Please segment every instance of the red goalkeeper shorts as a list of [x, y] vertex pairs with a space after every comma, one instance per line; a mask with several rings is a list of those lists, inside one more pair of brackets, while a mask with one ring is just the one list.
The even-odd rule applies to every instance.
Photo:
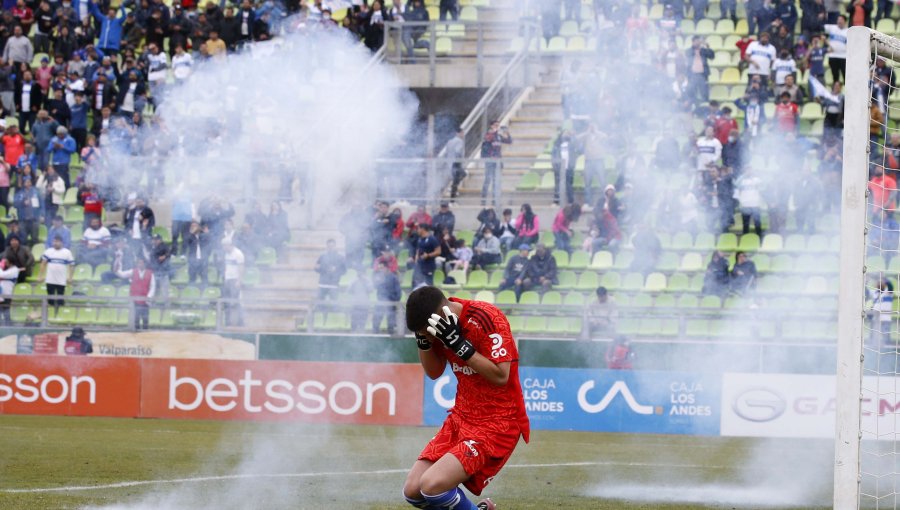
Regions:
[[454, 415], [450, 414], [438, 432], [420, 453], [418, 459], [435, 462], [449, 452], [459, 460], [469, 477], [463, 484], [472, 494], [479, 495], [506, 463], [513, 452], [520, 435], [517, 425], [511, 422], [508, 427], [493, 422], [491, 429], [465, 423]]

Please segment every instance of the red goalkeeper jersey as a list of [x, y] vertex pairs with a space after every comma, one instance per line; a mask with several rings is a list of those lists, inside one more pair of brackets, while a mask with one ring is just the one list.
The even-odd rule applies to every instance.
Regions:
[[508, 431], [511, 424], [518, 428], [525, 441], [529, 440], [529, 422], [526, 412], [518, 372], [518, 351], [512, 335], [508, 321], [503, 312], [491, 304], [479, 301], [449, 298], [463, 306], [459, 321], [462, 331], [462, 336], [471, 342], [478, 353], [495, 363], [510, 362], [509, 378], [505, 386], [495, 386], [479, 375], [453, 352], [438, 344], [458, 381], [457, 393], [454, 407], [450, 411], [467, 423], [490, 430]]

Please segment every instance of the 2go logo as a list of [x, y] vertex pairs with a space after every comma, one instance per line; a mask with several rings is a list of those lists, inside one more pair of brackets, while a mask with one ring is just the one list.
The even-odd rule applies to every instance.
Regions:
[[492, 358], [496, 359], [508, 354], [508, 351], [502, 347], [503, 339], [501, 335], [496, 333], [489, 335], [492, 340], [491, 354]]

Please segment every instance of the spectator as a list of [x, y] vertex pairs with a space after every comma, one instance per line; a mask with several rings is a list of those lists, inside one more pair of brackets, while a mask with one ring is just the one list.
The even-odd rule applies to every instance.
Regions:
[[780, 97], [784, 93], [788, 93], [789, 95], [790, 102], [800, 105], [804, 102], [805, 97], [805, 93], [802, 88], [796, 85], [794, 75], [790, 74], [785, 76], [783, 85], [776, 88], [775, 93], [776, 97]]
[[440, 21], [446, 20], [448, 15], [455, 21], [457, 21], [459, 16], [459, 11], [458, 0], [440, 0], [439, 7], [439, 17]]
[[515, 222], [516, 236], [512, 243], [514, 245], [530, 244], [537, 242], [539, 235], [539, 217], [533, 212], [530, 204], [524, 203], [520, 209], [520, 213]]
[[142, 258], [137, 256], [133, 268], [120, 270], [117, 274], [118, 278], [126, 279], [130, 281], [129, 295], [134, 307], [134, 329], [148, 329], [149, 323], [149, 300], [154, 298], [156, 289], [156, 279], [152, 271], [146, 267], [146, 261]]
[[639, 272], [645, 274], [652, 272], [656, 267], [660, 256], [662, 252], [662, 243], [652, 227], [649, 223], [642, 223], [632, 237], [632, 245], [634, 248], [634, 258], [630, 267], [631, 271]]
[[876, 164], [872, 170], [872, 176], [869, 181], [868, 185], [871, 208], [871, 212], [876, 215], [885, 210], [891, 211], [896, 209], [897, 180], [892, 175], [885, 173], [884, 168]]
[[[706, 126], [703, 136], [698, 138], [696, 142], [697, 161], [696, 166], [697, 170], [702, 171], [707, 170], [709, 166], [714, 165], [718, 162], [721, 156], [722, 148], [722, 143], [715, 136], [715, 129], [710, 126]], [[615, 215], [616, 211], [610, 211]]]
[[551, 159], [554, 173], [555, 186], [554, 205], [560, 205], [561, 186], [565, 185], [566, 204], [574, 203], [574, 174], [577, 155], [574, 141], [569, 131], [565, 129], [561, 129], [559, 134], [554, 142]]
[[465, 131], [459, 127], [455, 136], [448, 141], [444, 148], [445, 156], [450, 162], [452, 183], [450, 196], [453, 200], [458, 197], [458, 189], [460, 184], [467, 174], [463, 167], [465, 156]]
[[493, 264], [498, 264], [502, 261], [502, 257], [500, 240], [494, 236], [491, 228], [486, 227], [481, 238], [475, 246], [472, 261], [473, 267], [484, 269]]
[[68, 227], [65, 226], [62, 216], [56, 215], [51, 218], [52, 223], [48, 230], [47, 237], [45, 244], [45, 248], [51, 247], [54, 238], [59, 237], [62, 239], [63, 247], [71, 250], [71, 233]]
[[795, 76], [798, 70], [796, 63], [790, 53], [790, 49], [784, 48], [780, 50], [778, 57], [773, 62], [773, 71], [776, 90], [784, 85], [785, 81], [788, 76]]
[[12, 324], [10, 312], [12, 304], [12, 297], [14, 293], [14, 287], [18, 279], [19, 268], [9, 263], [9, 261], [4, 258], [0, 260], [0, 325], [9, 326]]
[[841, 15], [837, 17], [836, 24], [826, 24], [824, 28], [827, 36], [827, 45], [830, 51], [827, 55], [833, 83], [844, 81], [846, 66], [846, 54], [848, 31], [846, 16]]
[[396, 220], [392, 219], [389, 210], [389, 203], [378, 200], [370, 228], [371, 249], [373, 256], [377, 256], [383, 247], [390, 244], [391, 234], [396, 223]]
[[449, 208], [449, 203], [445, 202], [441, 202], [439, 210], [433, 217], [431, 223], [435, 232], [443, 232], [445, 229], [451, 235], [453, 235], [456, 220], [453, 212]]
[[43, 102], [43, 94], [39, 85], [33, 79], [32, 73], [27, 70], [23, 72], [21, 81], [17, 82], [15, 96], [15, 107], [19, 114], [19, 127], [23, 133], [31, 131], [34, 122]]
[[579, 136], [583, 148], [585, 159], [584, 176], [585, 204], [595, 204], [594, 187], [603, 188], [607, 185], [606, 178], [605, 157], [606, 153], [607, 135], [599, 130], [596, 123], [591, 123], [585, 133]]
[[526, 271], [526, 275], [521, 287], [523, 291], [539, 285], [542, 293], [550, 290], [552, 285], [558, 284], [556, 260], [543, 243], [538, 243], [536, 247], [535, 253], [530, 260]]
[[79, 200], [83, 206], [84, 218], [84, 222], [89, 225], [92, 218], [102, 219], [103, 201], [95, 185], [88, 183], [90, 184], [85, 185], [84, 190], [80, 193]]
[[286, 212], [283, 210], [279, 201], [272, 201], [270, 208], [270, 212], [267, 218], [267, 244], [276, 249], [280, 249], [290, 240], [290, 229]]
[[730, 284], [730, 278], [728, 266], [728, 260], [721, 251], [714, 251], [711, 260], [706, 269], [702, 291], [702, 295], [713, 295], [723, 297], [728, 292]]
[[872, 4], [871, 0], [853, 0], [850, 4], [848, 10], [850, 26], [862, 26], [871, 27], [871, 18]]
[[512, 220], [512, 210], [508, 208], [503, 210], [502, 215], [502, 219], [500, 222], [499, 230], [495, 232], [498, 236], [504, 251], [508, 251], [513, 246], [513, 242], [516, 237], [516, 228], [515, 224]]
[[762, 198], [761, 194], [762, 180], [756, 175], [756, 171], [750, 167], [737, 182], [737, 197], [740, 204], [740, 208], [742, 219], [742, 231], [745, 235], [749, 232], [751, 218], [753, 220], [756, 234], [761, 238], [762, 237], [761, 218], [761, 212]]
[[40, 197], [36, 189], [32, 187], [32, 182], [30, 178], [25, 178], [23, 184], [23, 188], [16, 191], [14, 202], [19, 221], [23, 224], [25, 237], [21, 240], [29, 245], [37, 244], [39, 236], [39, 225], [42, 213]]
[[[817, 34], [822, 34], [825, 30], [825, 25], [827, 18], [827, 12], [823, 0], [814, 0], [802, 2], [801, 29], [802, 33], [809, 38], [810, 37], [818, 38]], [[883, 1], [879, 0], [879, 4]]]
[[399, 266], [397, 258], [389, 247], [385, 247], [380, 255], [373, 261], [373, 270], [377, 270], [380, 264], [386, 264], [387, 269], [396, 274], [399, 270]]
[[85, 96], [83, 91], [76, 91], [74, 94], [74, 104], [70, 105], [71, 121], [71, 130], [72, 136], [76, 142], [76, 146], [79, 151], [83, 149], [87, 142], [87, 125], [89, 106], [85, 101]]
[[147, 207], [143, 196], [137, 196], [134, 200], [132, 207], [126, 210], [123, 223], [123, 226], [127, 231], [136, 253], [140, 256], [143, 245], [148, 244], [155, 224], [155, 215], [151, 208]]
[[24, 33], [22, 27], [17, 25], [13, 29], [13, 34], [6, 42], [3, 52], [3, 60], [11, 63], [18, 68], [23, 64], [30, 66], [32, 62], [34, 54], [34, 49], [32, 43]]
[[500, 222], [495, 211], [492, 207], [481, 209], [476, 219], [481, 223], [475, 232], [474, 239], [476, 245], [483, 236], [485, 229], [489, 229], [493, 232], [499, 231], [500, 227]]
[[31, 276], [32, 269], [35, 261], [31, 252], [27, 247], [22, 245], [20, 236], [11, 231], [7, 241], [7, 247], [4, 253], [3, 258], [7, 260], [11, 264], [19, 268], [18, 283], [26, 282], [26, 278]]
[[406, 226], [408, 229], [407, 242], [409, 245], [410, 252], [414, 252], [418, 243], [418, 228], [419, 224], [432, 225], [432, 217], [428, 214], [424, 205], [419, 205], [416, 210], [407, 218]]
[[607, 288], [602, 286], [597, 288], [595, 294], [597, 298], [595, 302], [587, 304], [587, 312], [588, 332], [591, 339], [605, 338], [613, 336], [616, 331], [616, 324], [618, 317], [618, 308], [613, 297], [609, 295]]
[[189, 53], [185, 52], [182, 44], [178, 44], [175, 48], [174, 56], [172, 58], [173, 75], [178, 83], [183, 83], [191, 76], [193, 65], [193, 58]]
[[493, 205], [499, 205], [501, 184], [501, 175], [502, 163], [497, 159], [502, 158], [502, 144], [511, 144], [512, 140], [507, 127], [501, 127], [499, 120], [494, 120], [486, 133], [482, 142], [481, 151], [481, 158], [490, 160], [485, 162], [485, 178], [482, 193], [482, 206], [486, 205], [486, 200], [488, 195], [488, 191], [493, 185]]
[[759, 37], [759, 40], [751, 42], [747, 47], [745, 57], [746, 62], [749, 64], [748, 73], [750, 77], [758, 76], [761, 84], [763, 88], [767, 88], [770, 74], [772, 70], [772, 64], [777, 54], [775, 47], [769, 43], [769, 32], [762, 32]]
[[631, 349], [629, 340], [623, 336], [617, 336], [607, 350], [605, 357], [607, 364], [607, 368], [613, 370], [631, 370], [633, 366], [634, 353]]
[[335, 239], [329, 239], [326, 243], [326, 252], [321, 255], [318, 259], [314, 270], [319, 274], [319, 284], [318, 301], [337, 301], [340, 281], [347, 269], [345, 259], [337, 252]]
[[736, 106], [744, 111], [745, 116], [744, 129], [745, 135], [749, 136], [751, 140], [762, 133], [762, 127], [765, 125], [766, 119], [765, 111], [759, 95], [755, 94], [748, 94], [736, 101]]
[[371, 301], [370, 296], [373, 289], [366, 273], [361, 271], [356, 274], [356, 278], [350, 284], [348, 290], [348, 300], [349, 308], [350, 328], [353, 333], [363, 332], [371, 306]]
[[807, 171], [802, 175], [793, 192], [793, 199], [795, 207], [795, 217], [797, 230], [802, 233], [813, 234], [815, 231], [815, 221], [820, 216], [819, 212], [822, 205], [822, 199], [825, 195], [824, 187], [819, 176], [815, 171], [812, 165], [808, 165]]
[[448, 229], [444, 228], [437, 236], [440, 243], [440, 253], [436, 259], [435, 263], [439, 265], [446, 275], [449, 271], [447, 266], [449, 262], [456, 260], [455, 250], [456, 244], [456, 238], [449, 233]]
[[739, 173], [744, 166], [743, 159], [743, 143], [739, 136], [739, 132], [735, 129], [730, 132], [726, 142], [722, 148], [722, 163], [724, 167], [731, 168], [735, 173]]
[[726, 106], [721, 109], [721, 115], [717, 117], [714, 123], [714, 137], [719, 140], [723, 147], [728, 142], [729, 136], [732, 131], [740, 131], [736, 121], [732, 116], [732, 111], [730, 107]]
[[376, 296], [379, 302], [375, 307], [373, 313], [373, 333], [377, 334], [381, 334], [381, 324], [385, 315], [387, 319], [387, 330], [388, 334], [394, 334], [396, 330], [396, 304], [401, 300], [402, 294], [400, 282], [395, 271], [391, 270], [387, 263], [382, 261], [376, 264], [374, 279], [374, 284], [376, 292]]
[[709, 101], [709, 92], [708, 79], [710, 72], [708, 60], [715, 58], [715, 52], [709, 48], [709, 44], [705, 42], [703, 37], [695, 35], [692, 39], [692, 46], [686, 52], [686, 57], [688, 76], [689, 89], [688, 96], [695, 105]]
[[85, 355], [93, 353], [93, 343], [91, 339], [86, 338], [84, 329], [80, 327], [74, 327], [70, 335], [65, 338], [65, 344], [64, 348], [67, 355]]
[[571, 227], [571, 223], [578, 221], [581, 211], [580, 205], [576, 204], [569, 204], [561, 208], [556, 216], [552, 227], [552, 231], [554, 235], [555, 249], [562, 250], [570, 254], [572, 253], [572, 248], [571, 243], [574, 233]]
[[66, 188], [62, 180], [57, 174], [55, 168], [51, 166], [47, 168], [47, 171], [38, 179], [36, 187], [43, 196], [43, 209], [42, 213], [45, 220], [45, 224], [49, 226], [63, 202], [65, 194]]
[[448, 268], [453, 271], [458, 270], [468, 273], [469, 267], [474, 255], [473, 250], [467, 246], [464, 239], [456, 239], [453, 252], [454, 259], [447, 263]]
[[143, 82], [139, 80], [137, 71], [130, 71], [127, 75], [127, 80], [119, 90], [116, 102], [116, 104], [120, 112], [130, 117], [135, 113], [141, 113], [144, 109], [146, 102], [146, 87]]
[[799, 121], [799, 108], [796, 104], [791, 102], [789, 92], [782, 92], [779, 103], [776, 104], [774, 115], [775, 125], [778, 131], [784, 134], [797, 132]]
[[378, 51], [384, 44], [384, 21], [393, 21], [388, 11], [384, 9], [382, 0], [373, 0], [371, 7], [360, 20], [363, 27], [364, 41], [364, 45], [374, 53]]
[[100, 217], [91, 218], [89, 227], [84, 231], [81, 243], [81, 247], [78, 253], [78, 261], [81, 263], [87, 263], [94, 267], [107, 261], [109, 257], [109, 248], [111, 237], [110, 231], [106, 227], [101, 225]]
[[[74, 271], [74, 258], [70, 250], [64, 247], [62, 238], [58, 236], [53, 239], [51, 247], [46, 249], [41, 258], [41, 265], [38, 278], [39, 282], [46, 282], [46, 288], [48, 296], [64, 296], [67, 283], [71, 283]], [[48, 305], [54, 306], [56, 310], [65, 304], [62, 298], [55, 299], [49, 298]]]
[[223, 298], [229, 300], [226, 304], [226, 317], [225, 324], [228, 326], [244, 326], [244, 320], [243, 310], [240, 302], [241, 296], [241, 288], [244, 275], [244, 255], [229, 241], [224, 241], [222, 244], [224, 256], [225, 269], [223, 273], [224, 277]]
[[755, 288], [757, 274], [757, 270], [753, 261], [743, 252], [737, 252], [735, 264], [731, 271], [731, 280], [730, 289], [733, 294], [742, 295], [747, 293]]
[[600, 247], [601, 247], [613, 252], [617, 252], [621, 243], [623, 236], [616, 218], [608, 209], [602, 209], [599, 215], [595, 214], [595, 218], [599, 217], [596, 224], [599, 244], [592, 245], [595, 252]]
[[44, 109], [37, 110], [37, 116], [32, 129], [32, 138], [39, 161], [40, 166], [33, 169], [38, 170], [46, 167], [50, 162], [50, 157], [49, 148], [59, 125], [56, 120], [49, 117], [49, 113]]
[[441, 253], [441, 243], [431, 234], [432, 228], [430, 225], [419, 224], [418, 237], [419, 237], [414, 257], [411, 261], [415, 262], [415, 271], [413, 277], [413, 287], [414, 289], [424, 285], [430, 286], [434, 285], [434, 273], [436, 269], [436, 259]]
[[97, 21], [100, 25], [98, 37], [97, 48], [107, 55], [114, 55], [119, 52], [122, 35], [122, 26], [126, 17], [125, 4], [120, 5], [120, 15], [116, 18], [116, 9], [110, 7], [107, 11], [105, 17], [97, 5], [92, 1], [88, 0], [91, 14]]
[[519, 253], [509, 258], [504, 273], [504, 278], [498, 290], [499, 291], [510, 289], [515, 291], [517, 301], [523, 291], [522, 287], [527, 275], [529, 260], [528, 256], [531, 248], [529, 244], [521, 244], [519, 247]]
[[193, 284], [198, 278], [205, 287], [208, 283], [208, 262], [211, 251], [211, 239], [208, 231], [208, 227], [201, 227], [200, 223], [196, 221], [192, 221], [190, 225], [188, 234], [185, 239], [185, 254], [187, 258], [189, 283]]
[[172, 270], [171, 265], [172, 247], [163, 241], [161, 235], [155, 233], [152, 237], [148, 260], [149, 260], [148, 267], [152, 270], [157, 282], [158, 293], [163, 302], [167, 302], [169, 295], [169, 286]]

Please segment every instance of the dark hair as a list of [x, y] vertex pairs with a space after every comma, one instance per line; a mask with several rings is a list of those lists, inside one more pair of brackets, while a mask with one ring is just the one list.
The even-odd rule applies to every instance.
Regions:
[[406, 314], [407, 328], [412, 331], [417, 331], [426, 327], [428, 323], [427, 321], [433, 313], [436, 313], [441, 305], [446, 299], [442, 291], [436, 287], [430, 286], [424, 286], [413, 291], [408, 297], [406, 305]]
[[530, 204], [525, 203], [521, 206], [524, 209], [523, 224], [516, 227], [521, 228], [525, 226], [530, 229], [533, 228], [535, 215]]
[[603, 286], [601, 286], [596, 289], [596, 295], [602, 297], [607, 295], [608, 293], [607, 289]]
[[508, 215], [507, 214], [511, 215], [512, 214], [512, 210], [509, 208], [507, 208], [502, 211], [503, 216], [504, 215]]

